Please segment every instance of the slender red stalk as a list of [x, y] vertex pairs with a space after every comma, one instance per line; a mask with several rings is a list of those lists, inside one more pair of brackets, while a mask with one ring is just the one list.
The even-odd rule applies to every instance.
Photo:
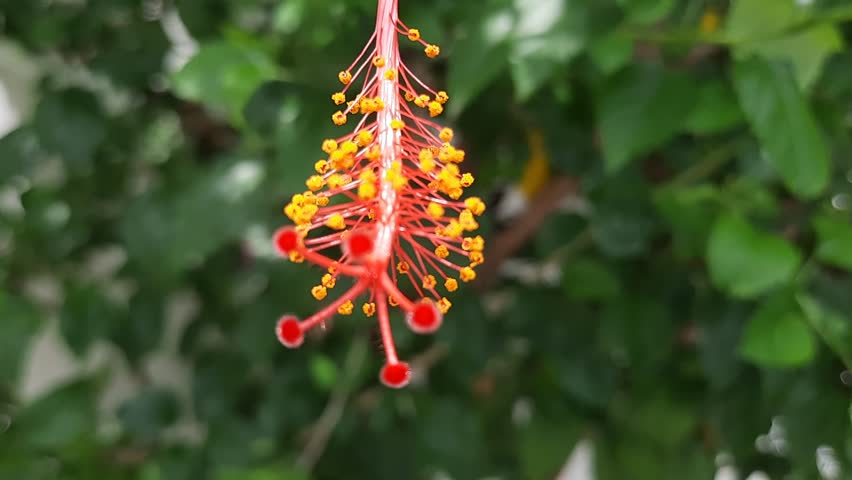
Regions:
[[[465, 152], [452, 146], [453, 131], [425, 118], [439, 116], [449, 98], [446, 92], [432, 90], [402, 63], [399, 50], [399, 35], [425, 46], [424, 53], [434, 59], [441, 49], [420, 39], [420, 31], [408, 27], [398, 19], [398, 0], [378, 0], [376, 30], [354, 62], [337, 76], [345, 87], [331, 96], [335, 104], [344, 106], [331, 116], [336, 125], [345, 125], [353, 114], [362, 116], [350, 133], [323, 142], [322, 149], [328, 156], [315, 163], [316, 174], [307, 179], [308, 190], [293, 197], [283, 210], [296, 226], [279, 228], [274, 239], [278, 252], [296, 262], [307, 261], [328, 270], [310, 293], [318, 300], [324, 300], [341, 275], [356, 279], [354, 286], [304, 321], [288, 315], [280, 318], [276, 332], [281, 343], [292, 349], [303, 344], [304, 332], [337, 314], [348, 315], [354, 311], [354, 299], [366, 293], [370, 299], [360, 309], [369, 317], [377, 314], [386, 360], [379, 378], [388, 386], [398, 388], [407, 385], [411, 374], [408, 364], [398, 359], [392, 332], [388, 304], [403, 309], [409, 328], [418, 333], [431, 333], [439, 327], [452, 304], [439, 290], [456, 291], [459, 280], [466, 282], [476, 278], [473, 268], [483, 262], [483, 237], [464, 236], [478, 227], [475, 217], [484, 213], [485, 205], [477, 196], [461, 200], [463, 190], [474, 182], [473, 176], [458, 169]], [[419, 298], [410, 299], [397, 287], [400, 280], [411, 283]], [[357, 81], [362, 87], [353, 95]]]

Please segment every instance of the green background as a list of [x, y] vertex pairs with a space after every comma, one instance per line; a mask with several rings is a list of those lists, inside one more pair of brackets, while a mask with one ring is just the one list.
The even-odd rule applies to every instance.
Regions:
[[[281, 313], [310, 314], [317, 305], [308, 293], [319, 271], [275, 259], [268, 238], [285, 219], [280, 209], [309, 175], [331, 126], [337, 72], [349, 64], [373, 31], [373, 0], [91, 0], [83, 2], [0, 0], [0, 42], [19, 59], [0, 63], [3, 81], [17, 78], [11, 101], [24, 109], [23, 123], [0, 140], [0, 478], [12, 480], [553, 479], [580, 439], [593, 447], [598, 480], [711, 479], [719, 465], [767, 472], [772, 479], [852, 478], [852, 52], [852, 5], [846, 0], [477, 0], [400, 0], [401, 17], [443, 50], [434, 62], [403, 41], [407, 65], [451, 96], [443, 119], [457, 131], [482, 196], [519, 179], [528, 156], [527, 131], [544, 132], [554, 177], [569, 177], [579, 186], [572, 202], [537, 226], [516, 256], [533, 265], [558, 266], [546, 282], [504, 277], [483, 293], [468, 289], [453, 296], [454, 308], [435, 337], [415, 337], [397, 322], [399, 350], [426, 374], [403, 392], [380, 387], [376, 376], [382, 360], [374, 323], [356, 314], [335, 322], [296, 352], [279, 347], [272, 331]], [[29, 351], [42, 331], [54, 332], [65, 355], [84, 366], [38, 392], [26, 390], [27, 378], [48, 375]], [[483, 235], [491, 242], [512, 229], [496, 231], [486, 218]], [[125, 386], [110, 396], [117, 377]]]

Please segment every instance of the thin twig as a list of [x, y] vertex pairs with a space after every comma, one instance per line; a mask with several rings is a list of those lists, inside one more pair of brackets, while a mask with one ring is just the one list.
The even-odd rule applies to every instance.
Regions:
[[367, 350], [366, 340], [361, 336], [357, 336], [352, 342], [345, 358], [340, 380], [336, 385], [323, 412], [311, 429], [309, 439], [297, 460], [297, 465], [307, 472], [312, 471], [321, 457], [325, 450], [331, 435], [341, 419], [348, 399], [354, 387], [354, 381], [362, 367], [366, 358]]
[[486, 257], [488, 261], [483, 264], [477, 277], [475, 288], [482, 290], [486, 289], [496, 281], [498, 270], [503, 261], [517, 251], [530, 237], [536, 233], [541, 225], [553, 211], [557, 210], [562, 200], [577, 190], [577, 182], [575, 178], [564, 176], [558, 176], [552, 178], [532, 201], [529, 207], [525, 212], [515, 223], [512, 228], [495, 238], [489, 245]]

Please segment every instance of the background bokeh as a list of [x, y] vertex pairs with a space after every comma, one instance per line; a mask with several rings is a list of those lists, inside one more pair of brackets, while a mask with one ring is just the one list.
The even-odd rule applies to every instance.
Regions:
[[[451, 94], [443, 120], [456, 130], [476, 178], [475, 193], [496, 199], [483, 226], [490, 246], [484, 281], [452, 297], [455, 305], [437, 336], [415, 337], [396, 319], [401, 352], [419, 371], [410, 388], [391, 392], [376, 381], [382, 358], [374, 322], [357, 315], [336, 320], [297, 351], [281, 349], [272, 332], [280, 313], [310, 314], [317, 307], [309, 292], [319, 271], [282, 261], [270, 249], [271, 232], [286, 221], [280, 207], [303, 186], [331, 126], [336, 78], [373, 32], [375, 0], [0, 0], [0, 118], [5, 134], [0, 140], [0, 480], [582, 479], [582, 474], [560, 472], [577, 445], [599, 480], [744, 478], [757, 470], [774, 479], [852, 479], [852, 49], [852, 4], [846, 0], [400, 0], [401, 17], [443, 50], [435, 62], [403, 42], [406, 61], [423, 79]], [[521, 195], [527, 207], [506, 215], [505, 200]], [[544, 138], [541, 152], [528, 138]]]

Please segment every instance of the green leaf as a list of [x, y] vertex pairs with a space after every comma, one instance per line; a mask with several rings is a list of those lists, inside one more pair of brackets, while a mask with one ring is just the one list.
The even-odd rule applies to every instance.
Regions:
[[178, 96], [187, 100], [201, 102], [213, 111], [227, 116], [235, 124], [243, 123], [241, 113], [244, 106], [254, 91], [264, 82], [276, 78], [278, 69], [274, 61], [263, 49], [251, 47], [247, 45], [217, 41], [204, 45], [181, 70], [172, 76], [172, 87]]
[[312, 357], [310, 364], [311, 374], [316, 385], [326, 391], [331, 389], [336, 384], [338, 377], [338, 368], [332, 359], [325, 355], [317, 354]]
[[822, 133], [811, 111], [796, 84], [788, 68], [779, 64], [767, 62], [758, 58], [736, 63], [733, 76], [735, 88], [742, 108], [752, 129], [774, 165], [778, 170], [786, 185], [793, 193], [802, 198], [812, 198], [820, 194], [828, 184], [831, 167], [829, 153]]
[[15, 420], [11, 433], [20, 437], [25, 445], [35, 449], [57, 450], [75, 446], [75, 443], [93, 439], [96, 431], [96, 391], [91, 381], [75, 381], [61, 386], [41, 397], [21, 411]]
[[801, 255], [795, 247], [782, 238], [757, 230], [740, 217], [732, 214], [726, 214], [719, 218], [713, 227], [708, 243], [707, 260], [711, 279], [716, 286], [738, 297], [753, 297], [792, 280], [801, 261]]
[[741, 355], [748, 360], [760, 366], [772, 368], [784, 368], [799, 367], [812, 361], [816, 352], [816, 342], [798, 306], [788, 294], [782, 293], [764, 302], [750, 319], [745, 329], [739, 348]]
[[127, 432], [131, 434], [146, 440], [153, 440], [165, 428], [173, 424], [177, 419], [179, 411], [178, 401], [174, 392], [156, 387], [149, 387], [121, 405], [118, 410], [118, 417]]
[[797, 300], [809, 323], [820, 335], [826, 343], [844, 362], [847, 368], [852, 368], [852, 318], [843, 315], [833, 308], [820, 301], [817, 297], [803, 293], [796, 296]]
[[795, 32], [773, 39], [744, 44], [735, 50], [737, 58], [743, 58], [749, 55], [757, 55], [769, 60], [788, 61], [792, 66], [797, 84], [803, 90], [810, 90], [819, 78], [825, 63], [832, 54], [843, 50], [843, 41], [840, 33], [835, 26], [827, 24], [822, 24], [803, 30]]
[[226, 158], [214, 168], [195, 178], [184, 190], [171, 194], [167, 192], [153, 192], [133, 202], [121, 223], [121, 232], [131, 258], [137, 261], [142, 269], [159, 276], [167, 276], [199, 263], [208, 255], [228, 241], [240, 236], [246, 227], [262, 210], [259, 205], [262, 191], [261, 186], [267, 174], [264, 164], [256, 158]]
[[72, 172], [80, 174], [89, 174], [94, 162], [94, 155], [106, 137], [106, 120], [100, 112], [100, 107], [95, 96], [81, 89], [70, 89], [44, 95], [34, 114], [33, 124], [41, 146], [47, 151], [60, 155]]
[[596, 37], [588, 48], [588, 52], [596, 66], [605, 74], [611, 74], [616, 72], [629, 63], [633, 53], [633, 40], [628, 36], [616, 32], [600, 37]]
[[732, 4], [731, 11], [727, 14], [725, 29], [726, 34], [733, 42], [741, 42], [765, 39], [791, 26], [804, 17], [804, 10], [799, 8], [793, 0], [738, 0]]
[[815, 253], [816, 258], [821, 261], [832, 265], [852, 271], [852, 223], [836, 217], [821, 216], [814, 219], [813, 222], [819, 241]]
[[713, 221], [719, 209], [719, 191], [712, 185], [704, 184], [692, 187], [663, 187], [654, 192], [655, 205], [662, 216], [672, 228], [673, 244], [676, 255], [680, 258], [686, 258], [702, 255], [706, 250], [706, 244]]
[[283, 467], [269, 467], [265, 468], [258, 468], [247, 470], [228, 469], [218, 474], [214, 480], [308, 480], [308, 477], [303, 473], [295, 469]]
[[619, 295], [621, 291], [620, 279], [604, 263], [591, 259], [579, 259], [569, 263], [563, 267], [563, 285], [569, 297], [579, 300], [604, 300], [611, 299]]
[[2, 319], [3, 332], [0, 336], [0, 385], [16, 383], [20, 373], [19, 371], [24, 359], [24, 355], [29, 347], [30, 339], [36, 332], [40, 325], [36, 312], [33, 307], [21, 300], [13, 297], [0, 290], [0, 319]]
[[608, 172], [618, 171], [638, 156], [647, 153], [671, 139], [682, 128], [692, 109], [696, 95], [695, 84], [686, 74], [669, 71], [657, 66], [646, 65], [633, 67], [618, 75], [614, 82], [599, 94], [597, 113], [606, 168]]
[[562, 0], [515, 0], [517, 15], [517, 22], [511, 41], [510, 70], [515, 86], [516, 98], [522, 102], [528, 100], [542, 85], [548, 81], [559, 66], [565, 64], [582, 50], [585, 40], [583, 25], [577, 20], [584, 17], [577, 2], [566, 2]]
[[837, 28], [829, 24], [819, 24], [803, 29], [795, 27], [808, 19], [810, 10], [799, 5], [793, 0], [742, 0], [733, 4], [726, 26], [726, 34], [734, 43], [734, 57], [741, 60], [753, 54], [769, 60], [777, 60], [789, 62], [793, 68], [798, 85], [803, 89], [808, 90], [820, 76], [823, 65], [830, 55], [843, 49], [842, 38]]
[[695, 106], [686, 121], [686, 130], [697, 135], [709, 135], [719, 133], [737, 126], [745, 120], [732, 88], [724, 82], [718, 81], [704, 82], [700, 88]]
[[94, 287], [76, 287], [67, 294], [62, 310], [60, 320], [60, 329], [67, 345], [78, 356], [84, 356], [91, 345], [95, 342], [107, 336], [113, 326], [118, 323], [119, 316], [117, 308], [113, 305]]
[[675, 0], [617, 0], [617, 3], [625, 9], [628, 21], [639, 24], [653, 24], [661, 21], [671, 12], [675, 5]]
[[574, 448], [581, 435], [580, 423], [575, 420], [570, 420], [562, 416], [557, 419], [551, 418], [544, 418], [540, 415], [535, 415], [531, 423], [521, 428], [518, 436], [520, 440], [519, 454], [524, 474], [523, 478], [533, 479], [554, 478], [559, 472]]
[[462, 30], [454, 45], [452, 54], [449, 58], [448, 89], [452, 96], [448, 106], [448, 114], [455, 117], [472, 101], [508, 66], [508, 59], [505, 53], [516, 21], [514, 13], [508, 5], [484, 10], [476, 10], [475, 20]]

